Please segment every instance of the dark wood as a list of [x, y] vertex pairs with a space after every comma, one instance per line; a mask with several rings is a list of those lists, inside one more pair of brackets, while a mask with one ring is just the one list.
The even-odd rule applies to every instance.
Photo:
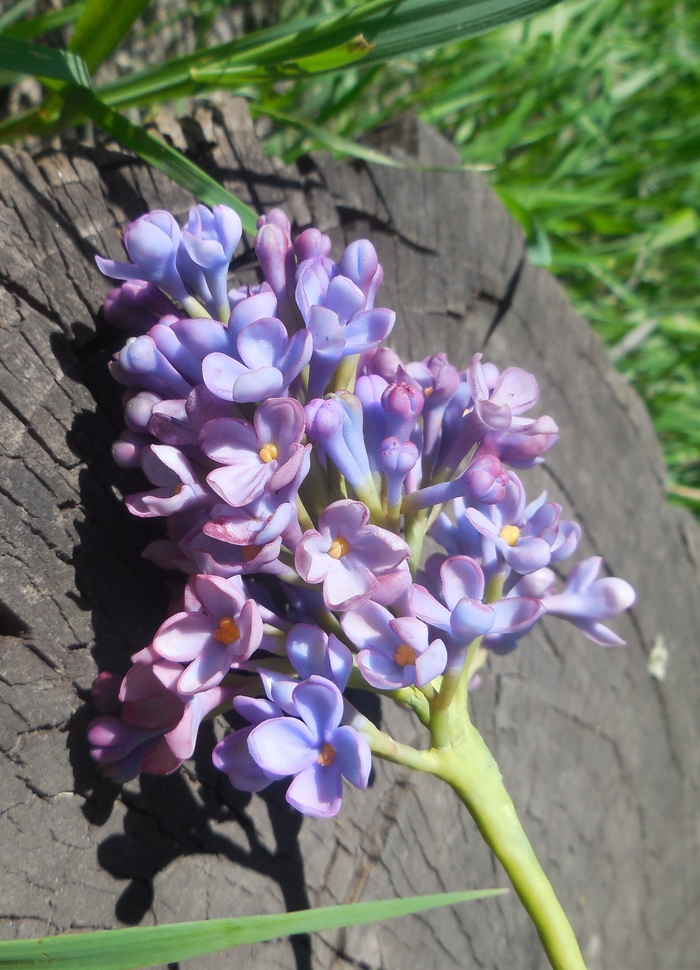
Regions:
[[[0, 935], [7, 938], [85, 928], [270, 912], [319, 904], [507, 884], [465, 812], [437, 782], [380, 763], [368, 793], [349, 791], [337, 821], [302, 821], [275, 792], [252, 797], [236, 792], [208, 764], [208, 751], [224, 726], [206, 729], [195, 761], [173, 777], [144, 779], [120, 790], [100, 779], [87, 754], [84, 730], [93, 713], [86, 696], [97, 669], [125, 670], [130, 653], [146, 644], [163, 617], [170, 591], [160, 572], [138, 556], [159, 526], [130, 519], [119, 499], [138, 487], [136, 476], [113, 466], [108, 449], [121, 428], [119, 393], [105, 369], [121, 338], [94, 321], [108, 285], [93, 266], [95, 252], [120, 258], [120, 226], [150, 208], [167, 207], [182, 217], [192, 201], [183, 190], [116, 150], [46, 155], [42, 160], [7, 148], [0, 153], [0, 517]], [[624, 650], [602, 651], [560, 621], [547, 622], [508, 658], [494, 658], [475, 700], [476, 717], [499, 762], [529, 835], [576, 928], [590, 970], [696, 970], [700, 948], [700, 717], [698, 527], [687, 513], [664, 505], [662, 460], [643, 405], [606, 361], [601, 345], [549, 275], [527, 264], [522, 237], [482, 178], [474, 174], [401, 171], [313, 156], [297, 172], [264, 159], [242, 100], [201, 107], [186, 124], [163, 115], [161, 130], [255, 207], [284, 206], [300, 227], [314, 222], [337, 243], [369, 234], [387, 271], [380, 302], [399, 311], [394, 346], [409, 359], [445, 349], [458, 367], [480, 348], [500, 366], [519, 363], [539, 376], [542, 407], [559, 421], [563, 437], [543, 468], [525, 476], [531, 496], [544, 486], [583, 526], [582, 554], [602, 554], [608, 570], [636, 585], [639, 602], [616, 626], [630, 643]], [[230, 967], [434, 969], [454, 967], [530, 970], [545, 965], [536, 936], [516, 898], [512, 896], [383, 925], [257, 946], [188, 963], [197, 970]], [[453, 165], [451, 146], [411, 118], [377, 134], [378, 144], [422, 165]], [[647, 672], [647, 655], [660, 636], [669, 650], [667, 679], [660, 683]], [[420, 739], [408, 716], [386, 705], [384, 722], [409, 742]]]

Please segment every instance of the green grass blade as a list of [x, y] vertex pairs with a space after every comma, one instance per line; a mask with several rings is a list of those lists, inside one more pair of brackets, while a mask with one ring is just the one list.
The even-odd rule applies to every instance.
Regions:
[[33, 75], [41, 79], [49, 79], [85, 88], [90, 88], [90, 78], [85, 63], [80, 57], [73, 53], [6, 37], [0, 37], [0, 62], [5, 70], [27, 75]]
[[4, 13], [0, 15], [0, 33], [4, 33], [6, 29], [17, 22], [29, 10], [37, 3], [37, 0], [21, 0]]
[[78, 19], [84, 7], [84, 2], [77, 2], [61, 9], [48, 11], [29, 20], [23, 20], [10, 26], [2, 32], [5, 37], [23, 40], [30, 40], [73, 23]]
[[239, 214], [245, 231], [251, 234], [256, 232], [257, 214], [244, 203], [230, 193], [204, 171], [179, 152], [153, 136], [141, 126], [135, 125], [122, 115], [105, 105], [90, 91], [74, 88], [66, 98], [70, 106], [88, 117], [143, 160], [154, 167], [191, 192], [194, 196], [207, 205], [224, 204], [230, 206]]
[[416, 171], [462, 172], [469, 171], [489, 171], [494, 167], [490, 165], [428, 166], [418, 165], [392, 157], [370, 147], [361, 144], [298, 117], [282, 113], [268, 107], [251, 104], [252, 114], [263, 114], [278, 121], [303, 131], [315, 141], [317, 146], [371, 163], [393, 168]]
[[76, 23], [69, 47], [70, 51], [82, 57], [91, 73], [110, 55], [130, 29], [134, 22], [151, 0], [87, 0], [81, 15]]
[[0, 943], [0, 969], [5, 970], [32, 970], [49, 967], [54, 970], [123, 970], [177, 962], [240, 945], [254, 943], [294, 934], [314, 932], [364, 924], [502, 894], [508, 890], [497, 889], [440, 894], [383, 901], [354, 903], [284, 914], [214, 920], [139, 928], [120, 929]]

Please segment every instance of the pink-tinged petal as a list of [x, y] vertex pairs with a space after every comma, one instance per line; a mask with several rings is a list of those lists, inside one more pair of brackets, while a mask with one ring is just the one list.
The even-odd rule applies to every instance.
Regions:
[[413, 584], [409, 592], [409, 606], [412, 612], [421, 620], [431, 625], [448, 632], [451, 630], [450, 622], [451, 612], [444, 606], [421, 585]]
[[237, 345], [240, 358], [251, 371], [269, 366], [276, 367], [279, 360], [287, 349], [288, 341], [288, 335], [285, 326], [278, 318], [263, 318], [247, 326], [238, 336]]
[[211, 353], [202, 360], [202, 370], [203, 380], [208, 389], [219, 398], [228, 401], [235, 401], [234, 390], [236, 382], [242, 375], [247, 374], [248, 370], [245, 365], [225, 354], [219, 353]]
[[195, 576], [191, 581], [195, 593], [205, 611], [218, 622], [224, 617], [236, 618], [246, 600], [237, 585], [223, 578], [199, 574]]
[[291, 783], [286, 794], [286, 799], [290, 805], [302, 813], [312, 817], [327, 818], [335, 816], [340, 809], [342, 798], [342, 777], [339, 769], [332, 765], [325, 767], [316, 762], [305, 769]]
[[489, 394], [489, 388], [485, 366], [481, 362], [483, 355], [477, 352], [471, 359], [466, 371], [467, 381], [469, 385], [471, 396], [474, 402], [481, 400], [487, 399]]
[[293, 691], [293, 701], [299, 715], [315, 737], [315, 743], [320, 746], [327, 739], [329, 734], [337, 728], [342, 718], [344, 709], [343, 698], [339, 690], [331, 681], [313, 674], [310, 678], [298, 684]]
[[474, 560], [466, 556], [456, 556], [448, 559], [441, 566], [440, 573], [444, 598], [449, 608], [453, 609], [457, 602], [465, 597], [471, 600], [482, 600], [485, 587], [485, 582], [482, 569]]
[[507, 405], [513, 414], [518, 415], [526, 411], [537, 403], [539, 392], [537, 381], [532, 374], [518, 367], [512, 367], [505, 370], [500, 376], [491, 396], [491, 402], [500, 405]]
[[345, 323], [356, 313], [364, 307], [364, 294], [351, 280], [343, 276], [338, 276], [330, 282], [324, 301], [325, 306], [337, 315], [341, 323]]
[[361, 563], [357, 561], [350, 561], [352, 557], [348, 555], [338, 560], [334, 560], [324, 581], [323, 590], [324, 600], [329, 609], [341, 611], [357, 608], [369, 600], [377, 585], [377, 580], [372, 571]]
[[327, 554], [332, 542], [331, 535], [322, 535], [315, 530], [309, 530], [303, 534], [295, 554], [295, 568], [303, 580], [311, 584], [321, 583], [326, 577], [334, 562]]
[[234, 645], [225, 646], [212, 637], [199, 655], [193, 659], [181, 676], [178, 682], [178, 690], [183, 694], [193, 694], [217, 686], [230, 669]]
[[185, 759], [177, 756], [172, 750], [166, 738], [162, 738], [144, 757], [140, 767], [141, 772], [149, 774], [165, 775], [170, 774], [177, 770], [182, 764]]
[[376, 576], [377, 585], [372, 594], [372, 601], [384, 606], [394, 603], [408, 590], [412, 580], [410, 569], [407, 562], [402, 562], [397, 568]]
[[393, 328], [396, 316], [393, 311], [383, 308], [376, 308], [360, 314], [344, 327], [343, 332], [347, 347], [353, 353], [360, 353], [372, 349], [387, 338]]
[[244, 457], [254, 461], [258, 461], [258, 451], [260, 447], [254, 428], [245, 421], [221, 416], [205, 423], [200, 432], [200, 445], [207, 456], [222, 464], [228, 464], [233, 461], [239, 461]]
[[495, 614], [495, 622], [490, 632], [495, 635], [519, 633], [523, 632], [530, 628], [544, 612], [542, 605], [538, 600], [518, 597], [509, 597], [491, 604]]
[[295, 444], [300, 443], [305, 427], [304, 409], [299, 402], [291, 398], [282, 398], [263, 402], [255, 413], [254, 424], [258, 442], [258, 448], [267, 443], [273, 443], [277, 446], [280, 460], [284, 461], [287, 451]]
[[296, 444], [291, 446], [288, 452], [288, 459], [282, 463], [278, 463], [270, 478], [267, 488], [271, 493], [279, 490], [294, 480], [298, 475], [304, 463], [308, 451], [312, 445], [305, 446], [300, 444]]
[[415, 674], [415, 683], [417, 687], [423, 687], [443, 673], [447, 665], [448, 656], [446, 647], [442, 640], [437, 640], [432, 642], [426, 651], [416, 657]]
[[283, 717], [269, 719], [253, 727], [248, 740], [249, 749], [255, 761], [264, 769], [282, 777], [297, 773], [315, 762], [318, 756], [318, 749], [315, 742], [315, 735], [306, 724], [295, 718]]
[[333, 538], [343, 536], [349, 541], [358, 531], [366, 525], [369, 520], [369, 509], [361, 502], [350, 500], [341, 500], [334, 503], [324, 510], [319, 517], [319, 527], [322, 532], [328, 531]]
[[241, 635], [235, 646], [234, 661], [239, 662], [247, 660], [258, 648], [262, 642], [263, 630], [263, 621], [258, 608], [257, 602], [251, 598], [246, 600], [237, 619], [237, 624]]
[[256, 370], [244, 373], [236, 380], [233, 390], [233, 400], [239, 403], [250, 403], [260, 401], [278, 394], [283, 389], [284, 381], [281, 373], [276, 367], [262, 367]]
[[523, 576], [515, 585], [510, 592], [511, 595], [528, 597], [529, 598], [541, 599], [547, 595], [552, 593], [554, 585], [555, 575], [551, 569], [543, 568], [532, 573]]
[[371, 752], [367, 743], [357, 731], [348, 725], [344, 725], [337, 728], [328, 739], [329, 743], [335, 748], [335, 763], [344, 777], [356, 788], [363, 789], [367, 786], [372, 765]]
[[489, 400], [478, 400], [474, 406], [474, 412], [482, 423], [488, 428], [494, 431], [508, 431], [512, 425], [512, 415], [507, 405], [499, 405], [494, 403]]
[[252, 502], [263, 494], [270, 475], [268, 467], [261, 462], [255, 463], [251, 461], [242, 461], [224, 466], [209, 473], [207, 481], [213, 491], [232, 507], [242, 507]]
[[212, 638], [216, 625], [211, 618], [202, 613], [186, 613], [182, 612], [168, 618], [161, 626], [154, 637], [153, 646], [159, 655], [170, 661], [183, 662], [191, 661], [195, 657], [205, 648]]
[[408, 558], [410, 554], [410, 549], [405, 541], [394, 533], [369, 525], [362, 529], [360, 533], [353, 537], [346, 536], [350, 543], [351, 549], [348, 557], [361, 562], [377, 574], [393, 569]]

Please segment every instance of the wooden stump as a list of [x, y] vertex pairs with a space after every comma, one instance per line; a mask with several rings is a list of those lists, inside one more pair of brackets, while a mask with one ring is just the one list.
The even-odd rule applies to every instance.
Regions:
[[[108, 285], [94, 267], [96, 252], [121, 259], [120, 226], [151, 208], [168, 208], [182, 218], [192, 201], [183, 190], [119, 152], [51, 154], [35, 161], [19, 151], [0, 151], [0, 411], [2, 418], [0, 481], [0, 934], [8, 939], [85, 928], [270, 912], [338, 902], [507, 884], [453, 793], [434, 781], [379, 763], [369, 792], [349, 791], [336, 821], [301, 820], [274, 790], [253, 797], [233, 790], [208, 762], [217, 727], [207, 727], [193, 763], [171, 777], [145, 777], [121, 790], [101, 780], [88, 756], [84, 730], [93, 714], [87, 692], [98, 669], [125, 670], [130, 653], [146, 644], [165, 615], [169, 592], [165, 577], [139, 555], [160, 526], [130, 518], [120, 497], [139, 488], [138, 476], [115, 467], [108, 452], [122, 425], [119, 391], [105, 369], [121, 338], [95, 320]], [[282, 205], [300, 227], [313, 223], [332, 236], [337, 249], [352, 238], [370, 235], [386, 271], [380, 302], [398, 310], [395, 347], [408, 360], [444, 349], [459, 368], [479, 349], [501, 367], [516, 363], [536, 373], [542, 390], [538, 412], [555, 416], [563, 435], [542, 469], [524, 476], [531, 497], [543, 486], [584, 528], [580, 555], [601, 554], [609, 571], [635, 584], [639, 604], [616, 625], [630, 643], [624, 650], [602, 651], [559, 620], [546, 621], [510, 657], [493, 659], [474, 701], [477, 721], [494, 752], [533, 844], [573, 922], [590, 970], [696, 970], [700, 948], [700, 717], [698, 527], [688, 513], [664, 505], [662, 461], [644, 407], [605, 359], [601, 346], [550, 276], [526, 263], [522, 235], [478, 175], [401, 171], [312, 157], [298, 170], [279, 169], [263, 158], [243, 102], [231, 100], [200, 109], [186, 124], [160, 121], [174, 142], [200, 158], [225, 185], [259, 209]], [[541, 968], [545, 963], [534, 931], [513, 893], [504, 898], [386, 924], [266, 944], [189, 962], [197, 970], [228, 967], [341, 968]], [[377, 137], [420, 164], [454, 165], [452, 147], [413, 119], [403, 119]], [[418, 743], [419, 735], [407, 716], [387, 704], [381, 714], [389, 728]], [[650, 677], [646, 657], [660, 637], [669, 651], [667, 678]]]

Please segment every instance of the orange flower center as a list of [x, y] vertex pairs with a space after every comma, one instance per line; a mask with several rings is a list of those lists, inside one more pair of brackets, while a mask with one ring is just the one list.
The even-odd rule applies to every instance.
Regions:
[[401, 666], [404, 667], [408, 665], [415, 665], [417, 654], [415, 650], [406, 644], [400, 644], [396, 649], [394, 656], [395, 662]]
[[270, 462], [278, 457], [278, 447], [273, 443], [267, 443], [260, 449], [259, 454], [260, 459], [265, 463], [269, 463]]
[[338, 560], [348, 552], [350, 548], [350, 545], [344, 537], [339, 536], [332, 542], [327, 554], [332, 558]]
[[262, 546], [256, 545], [244, 546], [242, 552], [242, 557], [245, 562], [249, 562], [256, 558], [256, 557], [260, 552]]
[[433, 393], [434, 389], [433, 387], [426, 387], [424, 390], [424, 395], [425, 397], [429, 397]]
[[176, 496], [180, 494], [184, 486], [183, 483], [179, 483], [173, 490], [173, 496]]
[[229, 645], [240, 638], [240, 631], [232, 617], [223, 617], [220, 621], [218, 628], [214, 632], [214, 638], [218, 641], [228, 646]]
[[336, 749], [330, 743], [325, 742], [322, 747], [317, 758], [317, 761], [321, 766], [326, 767], [330, 766], [334, 762], [336, 755]]
[[505, 540], [509, 546], [513, 547], [515, 544], [520, 534], [520, 529], [513, 525], [506, 525], [500, 530], [499, 537]]

